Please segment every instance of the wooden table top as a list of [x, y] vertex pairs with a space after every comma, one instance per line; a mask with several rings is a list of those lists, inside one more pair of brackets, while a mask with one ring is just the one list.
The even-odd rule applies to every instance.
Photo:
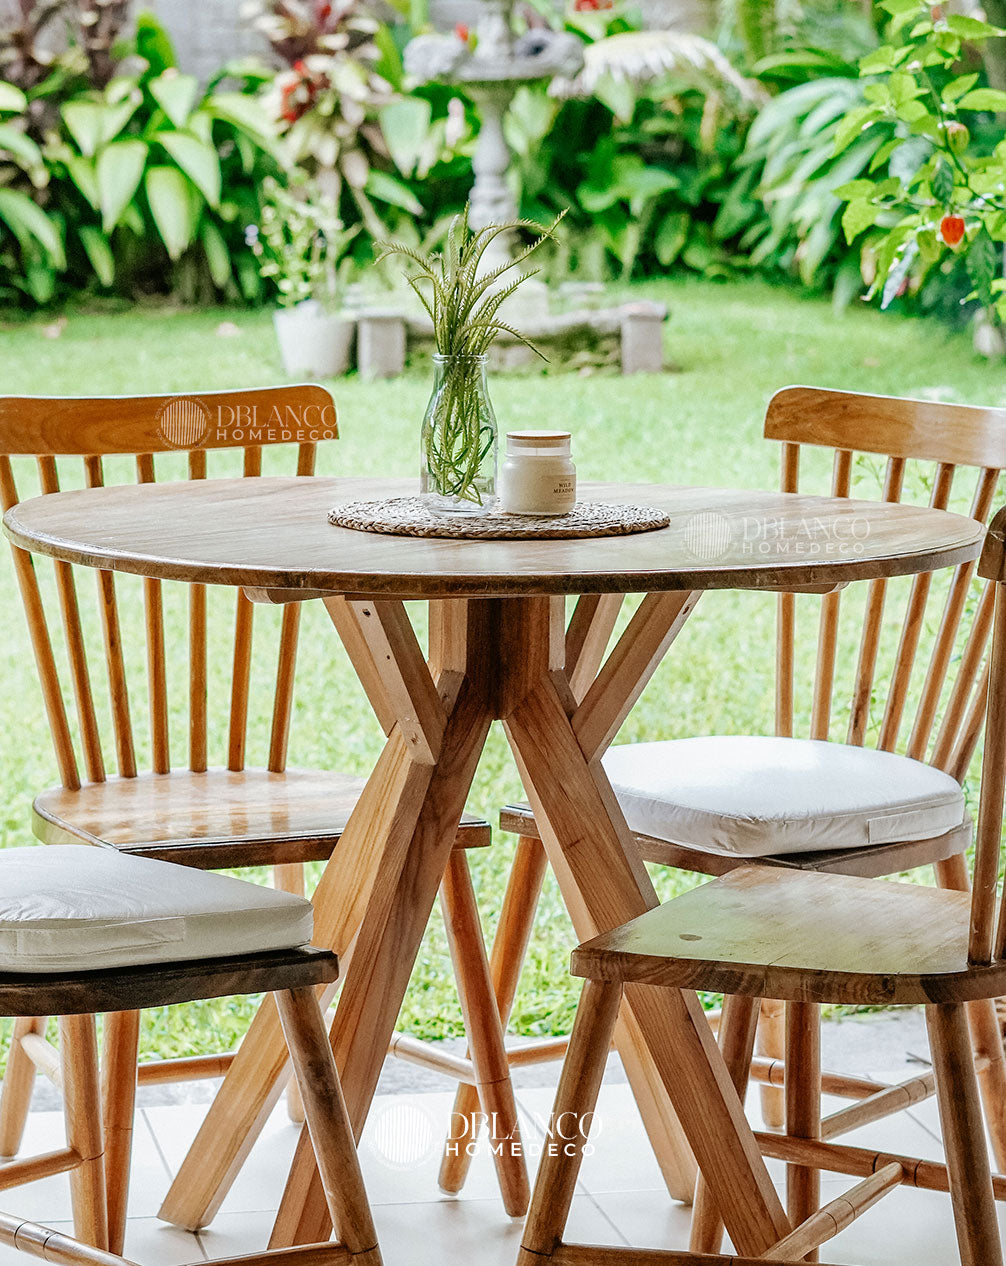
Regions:
[[725, 588], [765, 589], [809, 586], [932, 570], [975, 558], [984, 529], [967, 517], [920, 507], [759, 491], [606, 483], [580, 485], [581, 498], [662, 506], [671, 517], [668, 529], [617, 538], [534, 541], [463, 541], [381, 535], [332, 527], [326, 520], [331, 506], [349, 501], [415, 493], [415, 480], [269, 477], [104, 487], [39, 496], [12, 508], [3, 519], [6, 532], [17, 546], [75, 563], [148, 576], [268, 590], [301, 590], [403, 598], [621, 592]]

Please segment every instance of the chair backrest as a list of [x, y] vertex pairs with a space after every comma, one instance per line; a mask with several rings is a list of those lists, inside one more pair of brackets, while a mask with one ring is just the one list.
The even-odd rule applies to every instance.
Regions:
[[[857, 601], [858, 650], [846, 699], [848, 719], [842, 739], [858, 746], [870, 740], [883, 750], [900, 750], [963, 778], [972, 759], [983, 723], [988, 674], [986, 654], [992, 618], [992, 592], [975, 584], [975, 564], [960, 564], [944, 583], [935, 583], [931, 572], [906, 580], [906, 603], [899, 622], [892, 622], [890, 597], [898, 583], [879, 578], [868, 585], [860, 619]], [[782, 443], [782, 490], [800, 492], [801, 454], [804, 445], [833, 450], [830, 491], [832, 496], [924, 501], [936, 509], [959, 509], [987, 523], [1006, 458], [1006, 409], [992, 409], [795, 386], [778, 391], [768, 406], [764, 435]], [[818, 599], [782, 594], [778, 600], [776, 733], [787, 736], [794, 734], [797, 668], [797, 603], [820, 603], [810, 699], [810, 737], [833, 738], [842, 593], [837, 591]], [[862, 475], [874, 481], [862, 490]]]
[[[23, 475], [21, 459], [33, 459], [37, 477], [31, 495], [56, 493], [72, 474], [65, 458], [82, 457], [83, 471], [72, 480], [93, 488], [123, 473], [142, 483], [156, 480], [155, 463], [175, 467], [174, 477], [206, 479], [209, 450], [241, 451], [243, 476], [253, 478], [262, 474], [263, 448], [281, 444], [296, 452], [295, 474], [305, 476], [314, 473], [317, 443], [338, 437], [335, 409], [330, 393], [317, 385], [171, 396], [88, 398], [0, 397], [0, 497], [4, 511], [20, 500], [14, 474]], [[104, 752], [89, 652], [89, 623], [82, 616], [73, 566], [55, 559], [53, 564], [60, 633], [49, 617], [34, 559], [25, 551], [13, 548], [14, 564], [28, 623], [62, 784], [69, 789], [105, 780], [111, 763]], [[97, 607], [110, 709], [110, 728], [117, 774], [131, 778], [139, 772], [116, 579], [110, 571], [98, 571]], [[169, 692], [162, 583], [154, 578], [142, 580], [151, 771], [167, 774], [172, 766], [169, 736]], [[208, 767], [207, 594], [204, 585], [189, 585], [187, 620], [188, 680], [188, 768], [204, 772]], [[226, 767], [236, 771], [245, 767], [254, 607], [239, 590], [236, 599], [226, 751]], [[301, 604], [290, 604], [282, 610], [267, 768], [280, 772], [286, 764]], [[54, 636], [65, 643], [69, 689], [64, 691], [54, 649]], [[66, 701], [73, 697], [78, 731], [75, 741]]]

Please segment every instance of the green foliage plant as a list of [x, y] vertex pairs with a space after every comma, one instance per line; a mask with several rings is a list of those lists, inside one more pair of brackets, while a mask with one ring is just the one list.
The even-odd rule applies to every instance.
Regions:
[[[168, 35], [151, 15], [140, 14], [129, 60], [122, 61], [104, 88], [85, 87], [59, 100], [58, 125], [43, 147], [53, 184], [81, 249], [101, 285], [130, 291], [136, 280], [131, 273], [140, 270], [139, 284], [146, 284], [150, 269], [169, 275], [186, 266], [202, 271], [210, 292], [241, 293], [254, 298], [258, 272], [244, 245], [244, 226], [257, 217], [257, 185], [269, 163], [275, 141], [267, 115], [249, 94], [212, 83], [204, 89], [194, 76], [179, 71]], [[164, 256], [149, 248], [157, 242]]]
[[882, 133], [886, 136], [878, 155], [887, 165], [887, 174], [875, 172], [843, 184], [835, 191], [846, 203], [842, 222], [849, 242], [875, 227], [875, 274], [870, 292], [886, 306], [910, 284], [918, 287], [931, 271], [953, 259], [963, 259], [973, 288], [970, 296], [1001, 318], [1006, 317], [1006, 285], [1002, 278], [1002, 245], [1006, 240], [1006, 144], [1000, 127], [983, 127], [992, 114], [1006, 112], [1006, 92], [984, 86], [979, 69], [968, 61], [969, 46], [1006, 35], [988, 22], [916, 0], [882, 0], [882, 8], [891, 16], [887, 42], [860, 63], [866, 101], [844, 120], [834, 146], [839, 153]]
[[29, 104], [26, 94], [13, 84], [0, 80], [0, 272], [10, 279], [6, 285], [0, 280], [0, 295], [14, 301], [26, 295], [37, 302], [46, 302], [54, 292], [57, 277], [66, 265], [61, 225], [36, 202], [35, 191], [44, 189], [49, 179], [42, 152], [29, 133], [27, 116]]
[[260, 262], [260, 274], [275, 286], [280, 307], [292, 307], [312, 299], [330, 310], [339, 306], [343, 280], [350, 262], [345, 254], [357, 230], [346, 230], [315, 183], [305, 182], [288, 189], [271, 177], [265, 185], [260, 228], [249, 232], [252, 248]]

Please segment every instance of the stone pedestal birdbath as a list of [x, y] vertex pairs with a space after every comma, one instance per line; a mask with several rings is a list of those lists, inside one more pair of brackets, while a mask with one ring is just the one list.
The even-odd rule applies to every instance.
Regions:
[[[519, 213], [507, 176], [512, 157], [503, 130], [503, 119], [518, 89], [525, 84], [548, 82], [558, 76], [574, 78], [584, 65], [583, 43], [568, 32], [534, 29], [515, 37], [512, 21], [513, 0], [482, 0], [471, 44], [456, 33], [419, 35], [406, 46], [404, 58], [407, 71], [421, 82], [435, 81], [460, 88], [475, 102], [482, 121], [473, 161], [474, 180], [470, 195], [470, 222], [475, 229], [513, 220]], [[550, 314], [547, 287], [531, 282], [506, 303], [520, 303], [520, 312], [508, 312], [507, 318], [538, 345], [549, 347], [574, 366], [590, 363], [618, 365], [624, 373], [659, 371], [663, 366], [662, 324], [667, 315], [665, 306], [642, 301], [617, 307]], [[380, 336], [395, 339], [394, 355], [374, 356], [361, 344], [360, 372], [368, 376], [393, 374], [403, 365], [407, 348], [422, 349], [429, 343], [433, 328], [426, 315], [401, 316], [394, 330], [385, 311]], [[534, 357], [523, 345], [506, 346], [503, 339], [493, 355], [500, 367], [514, 368]], [[508, 261], [514, 244], [503, 234], [493, 242], [483, 261], [487, 272]]]
[[[474, 48], [456, 34], [416, 36], [405, 48], [405, 65], [408, 72], [423, 82], [433, 80], [462, 87], [478, 107], [481, 125], [473, 161], [474, 181], [470, 197], [472, 227], [478, 228], [515, 219], [518, 213], [515, 197], [506, 179], [511, 157], [503, 129], [504, 117], [520, 85], [551, 80], [555, 75], [574, 76], [583, 66], [583, 45], [576, 35], [538, 28], [515, 38], [512, 23], [513, 0], [484, 0], [474, 31]], [[502, 261], [511, 244], [500, 238], [490, 265]]]

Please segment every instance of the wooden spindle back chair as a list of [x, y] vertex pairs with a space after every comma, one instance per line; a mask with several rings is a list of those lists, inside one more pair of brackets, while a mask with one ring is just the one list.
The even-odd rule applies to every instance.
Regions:
[[[745, 1261], [817, 1261], [818, 1248], [900, 1184], [951, 1194], [962, 1266], [1001, 1266], [1004, 1260], [995, 1200], [1006, 1200], [1006, 1176], [991, 1173], [967, 1008], [1006, 991], [1006, 891], [999, 892], [1006, 784], [1006, 508], [991, 523], [977, 571], [988, 584], [992, 641], [986, 671], [985, 733], [971, 895], [914, 885], [881, 883], [852, 876], [744, 866], [581, 946], [573, 953], [572, 970], [586, 981], [554, 1110], [557, 1119], [582, 1120], [593, 1115], [622, 990], [634, 986], [720, 990], [726, 994], [720, 1042], [730, 1080], [741, 1095], [746, 1087], [759, 999], [769, 994], [798, 1009], [814, 1004], [925, 1005], [946, 1163], [881, 1152], [871, 1147], [835, 1146], [830, 1137], [799, 1128], [755, 1135], [765, 1155], [788, 1161], [804, 1176], [829, 1171], [862, 1179], [820, 1211], [789, 1191], [788, 1219], [780, 1206], [769, 1211], [778, 1226], [774, 1243], [759, 1242], [733, 1201], [721, 1208]], [[598, 1262], [597, 1249], [562, 1242], [579, 1168], [581, 1147], [543, 1157], [519, 1257], [520, 1266]], [[713, 1266], [742, 1259], [719, 1255], [720, 1224], [713, 1243], [696, 1243], [695, 1226], [707, 1217], [701, 1198], [694, 1213], [691, 1249], [677, 1253], [629, 1248], [606, 1250], [604, 1260], [634, 1266], [667, 1261]], [[817, 1058], [799, 1009], [788, 1033], [791, 1053]], [[724, 1155], [720, 1190], [729, 1190], [722, 1177], [742, 1158]]]
[[[213, 751], [208, 700], [210, 623], [207, 586], [187, 583], [187, 721], [184, 756], [169, 727], [169, 658], [166, 629], [165, 583], [157, 579], [118, 576], [95, 561], [102, 664], [93, 664], [94, 637], [77, 589], [96, 582], [62, 560], [53, 560], [55, 600], [51, 600], [33, 555], [14, 547], [13, 558], [55, 750], [60, 785], [41, 792], [33, 803], [33, 830], [46, 843], [87, 843], [206, 869], [272, 865], [277, 886], [303, 892], [303, 863], [329, 858], [365, 781], [339, 772], [289, 768], [287, 762], [302, 602], [264, 611], [257, 622], [278, 624], [269, 737], [262, 765], [251, 765], [248, 743], [255, 603], [237, 589], [232, 640], [228, 647], [230, 695], [223, 749]], [[246, 479], [261, 477], [265, 448], [293, 449], [287, 473], [302, 477], [314, 475], [318, 444], [338, 437], [334, 402], [324, 387], [307, 385], [174, 396], [90, 398], [0, 397], [0, 496], [4, 512], [25, 495], [56, 493], [77, 461], [84, 488], [127, 476], [144, 485], [167, 475], [197, 479], [238, 472], [211, 466], [215, 450], [236, 450]], [[490, 844], [489, 824], [466, 814], [459, 829], [450, 885], [443, 892], [447, 921], [462, 952], [456, 960], [459, 992], [469, 1013], [489, 1017], [473, 1039], [474, 1074], [491, 1083], [502, 1046], [465, 850]], [[23, 1049], [46, 1027], [44, 1018], [19, 1018], [16, 1024], [0, 1105], [0, 1156], [17, 1154], [29, 1110], [35, 1067]], [[131, 585], [142, 588], [147, 693], [145, 709], [138, 708], [124, 631]], [[221, 1075], [232, 1057], [215, 1055], [146, 1062], [139, 1069], [143, 1082]], [[497, 1166], [508, 1210], [522, 1214], [529, 1194], [523, 1159], [506, 1155]], [[135, 1037], [135, 1016], [105, 1026], [108, 1062]], [[400, 1037], [393, 1052], [411, 1060], [428, 1058], [426, 1044]], [[137, 739], [146, 711], [151, 767], [141, 770]], [[508, 1081], [493, 1092], [506, 1097], [508, 1121], [517, 1117]], [[109, 1169], [128, 1167], [129, 1153], [109, 1158]], [[110, 722], [102, 725], [102, 694], [107, 694]], [[23, 467], [32, 463], [37, 473], [29, 489]], [[329, 609], [341, 637], [338, 599]], [[65, 646], [67, 673], [60, 672], [59, 653]]]
[[[982, 728], [988, 675], [986, 656], [992, 616], [992, 592], [975, 579], [975, 564], [969, 562], [940, 580], [927, 573], [903, 580], [875, 579], [864, 593], [778, 594], [774, 697], [774, 734], [873, 746], [924, 760], [963, 782], [971, 764]], [[763, 435], [781, 444], [781, 490], [953, 508], [987, 523], [1006, 458], [1006, 409], [983, 408], [793, 385], [777, 392], [768, 404]], [[969, 820], [935, 838], [891, 841], [867, 846], [748, 858], [637, 831], [633, 834], [645, 860], [708, 875], [721, 875], [738, 866], [758, 865], [839, 872], [873, 878], [935, 863], [941, 884], [959, 889], [968, 883], [963, 855], [972, 838]], [[991, 1001], [973, 1009], [976, 1049], [991, 1060], [983, 1065], [982, 1087], [998, 1160], [1006, 1168], [1006, 1110], [998, 1023]], [[754, 1072], [763, 1081], [762, 1110], [768, 1125], [783, 1125], [785, 1021], [782, 1003], [766, 1002]], [[540, 885], [544, 864], [531, 809], [523, 805], [504, 808], [500, 825], [520, 835], [519, 855], [536, 859], [535, 882]], [[515, 920], [500, 919], [514, 949], [493, 948], [500, 962], [524, 952], [537, 895], [536, 888]], [[825, 1073], [831, 1092], [863, 1096], [863, 1080]], [[834, 548], [855, 549], [854, 514], [845, 539], [833, 541]], [[454, 1187], [464, 1180], [463, 1161], [453, 1161]], [[831, 480], [821, 480], [831, 450]], [[566, 1045], [557, 1040], [551, 1050], [560, 1058]], [[467, 1092], [462, 1086], [455, 1109], [461, 1111]], [[817, 636], [804, 642], [797, 634], [811, 631]]]
[[[149, 773], [141, 772], [137, 756], [135, 702], [129, 688], [116, 579], [111, 571], [96, 571], [104, 665], [94, 671], [73, 566], [55, 559], [53, 565], [62, 639], [66, 646], [69, 688], [64, 687], [35, 565], [27, 552], [12, 549], [64, 793], [91, 789], [96, 817], [115, 821], [117, 796], [126, 817], [140, 830], [151, 827], [166, 786], [151, 776], [173, 773], [206, 774], [210, 768], [207, 693], [208, 645], [206, 586], [188, 585], [188, 730], [183, 761], [169, 734], [168, 662], [162, 581], [142, 580], [146, 650], [147, 704], [151, 757]], [[85, 487], [103, 484], [109, 457], [132, 458], [138, 483], [155, 482], [160, 455], [182, 453], [189, 479], [206, 479], [210, 450], [240, 449], [245, 477], [261, 475], [263, 448], [279, 444], [296, 448], [290, 473], [306, 477], [314, 472], [318, 442], [338, 436], [332, 396], [320, 386], [307, 385], [195, 395], [92, 399], [0, 398], [0, 489], [4, 511], [19, 500], [13, 457], [35, 458], [38, 491], [45, 495], [60, 489], [58, 458], [81, 458]], [[239, 590], [236, 597], [226, 749], [215, 782], [225, 803], [233, 802], [237, 788], [225, 775], [246, 772], [254, 604]], [[281, 775], [286, 769], [301, 605], [292, 603], [283, 610], [278, 639], [275, 682], [266, 771]], [[96, 839], [128, 846], [129, 835], [110, 838], [88, 828], [88, 817], [77, 807], [66, 815], [61, 810], [78, 802], [56, 791], [43, 794], [36, 803], [36, 819], [42, 839]], [[217, 867], [267, 859], [215, 848], [187, 854], [186, 863]], [[106, 688], [111, 718], [111, 743], [102, 735], [98, 691]], [[185, 787], [193, 805], [207, 798], [189, 778]], [[145, 795], [123, 787], [122, 780], [143, 779]], [[67, 697], [75, 702], [77, 742], [68, 716]], [[116, 792], [98, 796], [93, 791], [115, 778]], [[183, 847], [192, 842], [192, 821], [177, 842]], [[164, 847], [156, 855], [169, 858]]]

